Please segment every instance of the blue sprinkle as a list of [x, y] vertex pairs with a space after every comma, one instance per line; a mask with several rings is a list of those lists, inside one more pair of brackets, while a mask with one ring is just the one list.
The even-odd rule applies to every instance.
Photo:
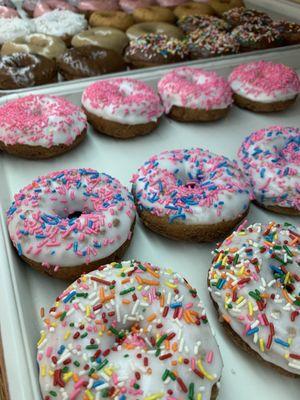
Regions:
[[21, 244], [19, 243], [17, 243], [17, 250], [19, 255], [21, 256], [23, 254]]
[[256, 328], [250, 329], [247, 331], [246, 336], [250, 336], [258, 332], [259, 330], [259, 329], [257, 326]]
[[171, 224], [174, 220], [179, 218], [180, 219], [186, 220], [184, 219], [186, 219], [186, 215], [184, 214], [177, 214], [169, 217], [169, 222], [171, 222]]
[[64, 303], [66, 303], [72, 299], [76, 294], [76, 293], [75, 289], [74, 291], [70, 292], [63, 300]]
[[93, 384], [92, 388], [95, 388], [104, 384], [106, 382], [103, 380], [97, 380], [99, 381], [95, 381]]
[[290, 347], [290, 345], [286, 342], [279, 338], [275, 338], [274, 341], [278, 344], [279, 344], [285, 347]]
[[61, 345], [57, 353], [60, 355], [63, 354], [64, 350], [65, 350], [65, 346], [63, 345]]
[[77, 252], [78, 248], [78, 243], [76, 240], [73, 244], [73, 249], [75, 253]]
[[174, 309], [177, 308], [182, 307], [182, 302], [174, 302], [176, 303], [172, 303], [171, 302], [170, 307]]

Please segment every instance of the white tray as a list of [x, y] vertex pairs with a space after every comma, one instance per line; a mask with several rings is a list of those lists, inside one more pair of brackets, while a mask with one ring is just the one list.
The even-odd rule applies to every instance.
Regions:
[[[254, 130], [276, 124], [295, 126], [299, 123], [300, 100], [294, 107], [282, 113], [261, 115], [252, 113], [233, 107], [227, 119], [217, 122], [204, 124], [181, 124], [164, 118], [160, 127], [150, 135], [127, 141], [119, 141], [96, 133], [90, 128], [87, 139], [76, 149], [60, 157], [47, 161], [31, 161], [15, 158], [3, 153], [0, 160], [1, 177], [0, 194], [1, 217], [0, 234], [1, 279], [0, 284], [0, 321], [11, 396], [11, 400], [41, 400], [36, 359], [36, 345], [41, 327], [39, 312], [41, 306], [49, 308], [58, 294], [66, 287], [66, 283], [49, 278], [32, 270], [23, 263], [16, 254], [8, 237], [4, 216], [4, 212], [9, 206], [15, 193], [38, 175], [63, 168], [78, 167], [91, 167], [108, 173], [120, 179], [122, 183], [130, 187], [130, 178], [140, 165], [150, 156], [163, 150], [196, 146], [204, 147], [234, 159], [238, 148], [245, 136]], [[216, 332], [217, 338], [224, 360], [224, 367], [219, 400], [260, 400], [264, 399], [281, 400], [299, 400], [300, 380], [289, 379], [267, 368], [235, 346], [227, 337], [220, 326], [208, 295], [206, 279], [214, 245], [172, 242], [148, 231], [138, 221], [132, 244], [124, 259], [134, 258], [150, 262], [163, 267], [170, 267], [182, 273], [197, 289], [206, 306], [210, 322]], [[87, 84], [82, 83], [41, 90], [39, 92], [64, 96], [75, 103], [80, 104], [81, 93]], [[248, 222], [276, 220], [280, 222], [286, 221], [299, 223], [300, 219], [284, 218], [251, 206]], [[154, 86], [163, 73], [156, 70], [155, 74], [136, 74], [137, 77]], [[223, 74], [229, 73], [229, 67], [209, 67]], [[0, 105], [6, 101], [2, 97]], [[21, 95], [8, 96], [13, 98]]]

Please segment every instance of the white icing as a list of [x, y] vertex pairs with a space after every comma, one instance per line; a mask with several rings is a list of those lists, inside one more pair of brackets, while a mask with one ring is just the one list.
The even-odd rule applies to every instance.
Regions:
[[33, 22], [35, 26], [36, 32], [41, 33], [62, 37], [66, 35], [72, 36], [83, 30], [87, 27], [87, 22], [84, 16], [80, 14], [67, 10], [53, 10], [55, 11], [48, 12], [37, 18], [33, 19]]
[[34, 32], [35, 28], [34, 23], [33, 25], [32, 21], [18, 18], [11, 18], [9, 19], [5, 18], [0, 18], [0, 44], [1, 44], [8, 41], [16, 39], [18, 37], [27, 35], [33, 32]]

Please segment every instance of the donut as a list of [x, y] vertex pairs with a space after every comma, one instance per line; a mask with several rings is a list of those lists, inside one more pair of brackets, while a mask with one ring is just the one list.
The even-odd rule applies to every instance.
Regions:
[[132, 191], [140, 218], [147, 228], [161, 235], [171, 239], [201, 242], [209, 242], [228, 234], [247, 215], [249, 204], [249, 194], [248, 185], [244, 179], [243, 175], [236, 162], [199, 148], [165, 151], [152, 157], [144, 163], [133, 177]]
[[236, 7], [231, 9], [223, 14], [223, 19], [227, 21], [232, 28], [237, 27], [235, 26], [246, 24], [244, 23], [263, 25], [268, 25], [272, 23], [272, 19], [266, 13], [251, 9], [247, 9], [244, 7]]
[[159, 5], [163, 7], [175, 7], [182, 4], [186, 3], [186, 0], [156, 0]]
[[238, 155], [242, 163], [243, 169], [246, 176], [252, 189], [254, 198], [256, 203], [269, 210], [283, 214], [294, 215], [300, 215], [299, 179], [300, 175], [300, 129], [290, 127], [272, 126], [252, 133], [244, 140], [239, 150]]
[[36, 5], [39, 0], [23, 0], [22, 3], [22, 8], [30, 17], [34, 17], [33, 16], [34, 9]]
[[65, 80], [78, 79], [106, 74], [121, 71], [126, 69], [126, 64], [121, 56], [113, 50], [90, 45], [70, 49], [60, 56], [58, 60], [58, 70]]
[[[220, 352], [207, 318], [205, 310], [196, 290], [179, 274], [170, 270], [161, 269], [146, 262], [123, 261], [102, 266], [90, 273], [81, 277], [66, 289], [56, 300], [54, 306], [43, 316], [43, 326], [37, 348], [37, 357], [41, 390], [43, 399], [49, 399], [53, 396], [59, 400], [66, 399], [98, 399], [102, 398], [129, 399], [199, 399], [212, 400], [216, 399], [223, 365]], [[69, 369], [64, 372], [65, 364]]]
[[162, 22], [171, 23], [175, 22], [175, 17], [174, 13], [170, 9], [158, 6], [150, 6], [148, 7], [144, 7], [135, 9], [133, 12], [133, 17], [134, 19], [137, 23], [142, 22]]
[[63, 98], [55, 96], [41, 95], [28, 95], [8, 102], [0, 107], [0, 149], [10, 154], [21, 157], [32, 159], [42, 159], [54, 157], [70, 150], [80, 143], [85, 137], [87, 128], [87, 124], [85, 115], [81, 109]]
[[244, 4], [243, 0], [209, 0], [208, 4], [210, 5], [218, 16], [222, 16], [224, 13], [233, 8], [239, 7], [243, 7], [245, 5]]
[[98, 81], [92, 84], [85, 89], [82, 96], [82, 105], [88, 119], [91, 124], [97, 131], [107, 135], [121, 139], [126, 139], [150, 133], [158, 126], [163, 110], [159, 97], [150, 86], [141, 81], [128, 78], [118, 78]]
[[208, 121], [214, 121], [226, 116], [230, 109], [232, 102], [232, 92], [227, 80], [213, 72], [197, 68], [187, 67], [181, 67], [173, 70], [165, 75], [158, 83], [158, 91], [163, 103], [165, 112], [171, 118], [183, 122]]
[[214, 11], [210, 6], [209, 4], [202, 3], [188, 2], [183, 4], [176, 7], [174, 11], [174, 13], [177, 18], [181, 18], [192, 15], [202, 16], [203, 15], [214, 15]]
[[188, 55], [188, 51], [184, 42], [178, 39], [172, 38], [162, 34], [145, 34], [147, 35], [142, 35], [130, 41], [130, 43], [125, 52], [125, 60], [134, 68], [141, 68], [152, 67], [184, 61]]
[[299, 317], [300, 311], [299, 289], [300, 228], [287, 223], [282, 225], [271, 222], [267, 224], [257, 223], [236, 231], [223, 242], [213, 253], [214, 257], [208, 276], [209, 288], [213, 303], [219, 314], [221, 323], [232, 340], [241, 348], [252, 354], [266, 365], [274, 367], [277, 371], [299, 378], [300, 371]]
[[0, 89], [7, 90], [25, 88], [57, 82], [57, 72], [55, 60], [50, 60], [43, 56], [35, 54], [29, 54], [22, 52], [3, 56], [0, 57]]
[[0, 18], [2, 21], [2, 18], [19, 18], [19, 14], [18, 11], [12, 8], [0, 5]]
[[127, 37], [125, 33], [119, 29], [106, 27], [99, 27], [97, 28], [92, 28], [86, 31], [81, 32], [73, 37], [71, 43], [75, 47], [79, 47], [88, 45], [92, 45], [116, 51], [118, 54], [122, 54], [125, 48], [129, 42]]
[[204, 30], [208, 28], [212, 28], [217, 29], [221, 31], [227, 31], [229, 30], [229, 26], [226, 21], [223, 20], [219, 18], [212, 16], [185, 16], [187, 17], [180, 18], [177, 22], [177, 24], [182, 31], [186, 34], [188, 34], [193, 31], [198, 29], [199, 30]]
[[134, 24], [134, 20], [131, 15], [121, 11], [105, 11], [99, 12], [93, 12], [89, 19], [90, 26], [95, 27], [110, 27], [119, 29], [125, 32], [130, 26]]
[[300, 91], [300, 80], [296, 72], [291, 68], [283, 64], [275, 63], [268, 61], [256, 61], [240, 65], [233, 70], [229, 77], [229, 82], [233, 91], [233, 97], [236, 104], [240, 107], [256, 112], [268, 112], [281, 111], [286, 109], [294, 103]]
[[216, 29], [212, 27], [203, 30], [199, 29], [192, 31], [187, 37], [187, 44], [189, 52], [191, 59], [199, 59], [231, 54], [235, 54], [239, 52], [239, 44], [237, 41], [230, 33]]
[[39, 0], [36, 4], [36, 5], [33, 11], [33, 17], [36, 18], [46, 13], [50, 12], [54, 10], [68, 10], [73, 12], [77, 12], [77, 9], [70, 4], [65, 1], [61, 0]]
[[155, 0], [119, 0], [119, 4], [122, 10], [126, 12], [127, 13], [132, 13], [135, 9], [143, 7], [147, 7], [151, 6], [155, 4]]
[[273, 23], [273, 27], [278, 30], [282, 39], [284, 44], [288, 45], [299, 44], [300, 42], [300, 24], [298, 23], [286, 21], [274, 21]]
[[12, 41], [4, 43], [1, 49], [1, 55], [7, 55], [19, 52], [31, 53], [38, 54], [51, 59], [55, 59], [66, 50], [66, 46], [63, 40], [58, 37], [42, 34], [35, 33], [26, 36], [20, 37]]
[[67, 45], [70, 45], [71, 37], [84, 30], [87, 26], [87, 22], [83, 15], [66, 10], [55, 10], [44, 14], [37, 18], [34, 18], [33, 22], [37, 33], [42, 33], [59, 37], [66, 42]]
[[0, 46], [5, 42], [13, 40], [17, 38], [18, 37], [27, 35], [33, 32], [33, 27], [30, 21], [24, 19], [18, 18], [20, 17], [10, 18], [0, 17]]
[[182, 39], [183, 35], [182, 31], [177, 27], [168, 23], [164, 22], [143, 22], [131, 26], [126, 32], [127, 35], [130, 40], [135, 39], [143, 35], [149, 34], [153, 34], [166, 35], [171, 38]]
[[79, 168], [51, 172], [46, 175], [37, 178], [14, 196], [14, 200], [7, 212], [7, 224], [10, 237], [20, 257], [31, 267], [39, 271], [60, 279], [75, 279], [85, 272], [89, 272], [103, 263], [117, 261], [122, 257], [131, 240], [135, 218], [135, 209], [132, 197], [124, 186], [116, 179], [104, 173], [100, 173], [92, 169]]
[[240, 46], [240, 50], [244, 52], [277, 47], [282, 43], [282, 37], [279, 31], [274, 28], [272, 24], [268, 26], [259, 24], [245, 23], [234, 28], [231, 33], [232, 37], [236, 39]]
[[115, 11], [119, 10], [119, 4], [118, 0], [79, 0], [76, 6], [82, 12], [83, 12], [89, 16], [92, 12], [97, 11]]

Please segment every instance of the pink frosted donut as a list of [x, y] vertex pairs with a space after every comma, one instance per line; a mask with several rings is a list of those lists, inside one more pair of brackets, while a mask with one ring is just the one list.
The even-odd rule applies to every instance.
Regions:
[[77, 8], [81, 11], [87, 12], [96, 11], [114, 11], [119, 10], [119, 7], [118, 0], [79, 0], [77, 6]]
[[155, 4], [155, 0], [120, 0], [120, 6], [122, 9], [123, 10], [128, 13], [132, 13], [136, 8], [142, 8], [151, 6]]
[[38, 1], [38, 2], [35, 7], [34, 10], [33, 14], [34, 18], [38, 17], [48, 12], [52, 11], [56, 9], [61, 10], [68, 10], [73, 12], [77, 12], [76, 8], [69, 4], [65, 1], [61, 0], [48, 0], [46, 1]]
[[[232, 103], [232, 92], [227, 80], [213, 72], [191, 67], [182, 67], [173, 70], [164, 76], [158, 83], [158, 90], [164, 106], [165, 112], [172, 117], [177, 109], [177, 115], [186, 116], [185, 121], [203, 120], [201, 118], [204, 112], [204, 117], [212, 116], [214, 120], [222, 117], [229, 109]], [[193, 114], [196, 118], [191, 118]]]
[[4, 6], [0, 5], [0, 18], [17, 18], [19, 17], [19, 13], [15, 10], [11, 8]]
[[183, 4], [187, 2], [187, 0], [157, 0], [157, 2], [160, 6], [165, 7], [174, 7]]

